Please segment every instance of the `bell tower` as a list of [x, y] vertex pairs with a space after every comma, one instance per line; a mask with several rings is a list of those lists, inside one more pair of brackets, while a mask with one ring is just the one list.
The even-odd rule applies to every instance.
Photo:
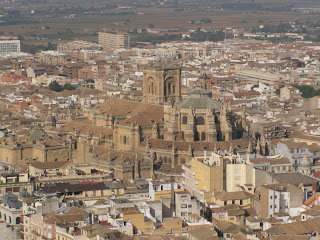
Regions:
[[153, 103], [157, 104], [170, 103], [176, 103], [180, 102], [181, 98], [181, 68], [179, 67], [155, 66], [157, 67], [152, 67], [144, 70], [143, 89], [143, 101], [146, 103]]

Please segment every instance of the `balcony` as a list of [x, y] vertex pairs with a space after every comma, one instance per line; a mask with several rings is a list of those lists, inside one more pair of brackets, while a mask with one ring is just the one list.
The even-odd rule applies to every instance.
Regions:
[[194, 172], [188, 167], [184, 165], [182, 165], [182, 170], [188, 173], [189, 174], [194, 176], [195, 174], [195, 172]]

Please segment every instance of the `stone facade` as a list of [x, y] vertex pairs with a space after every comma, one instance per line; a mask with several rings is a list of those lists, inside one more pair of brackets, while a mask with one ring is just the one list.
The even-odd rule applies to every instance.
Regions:
[[144, 71], [143, 92], [143, 101], [147, 103], [154, 103], [158, 104], [169, 103], [176, 103], [180, 102], [181, 98], [181, 69], [174, 67], [152, 67], [154, 68], [149, 68]]

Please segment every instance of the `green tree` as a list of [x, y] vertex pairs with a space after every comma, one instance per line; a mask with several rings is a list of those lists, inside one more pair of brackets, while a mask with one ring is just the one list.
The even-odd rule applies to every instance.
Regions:
[[63, 89], [68, 90], [73, 90], [74, 89], [72, 85], [70, 83], [66, 83], [65, 85], [64, 83]]
[[205, 23], [212, 23], [212, 21], [211, 20], [207, 18], [204, 18], [200, 20], [200, 22]]
[[49, 86], [49, 90], [57, 92], [59, 92], [63, 91], [63, 89], [60, 84], [56, 81], [54, 81], [50, 83]]

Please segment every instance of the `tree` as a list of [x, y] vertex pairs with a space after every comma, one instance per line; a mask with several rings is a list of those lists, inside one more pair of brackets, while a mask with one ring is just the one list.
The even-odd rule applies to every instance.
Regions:
[[63, 89], [68, 90], [73, 90], [74, 88], [70, 83], [66, 83], [65, 85], [64, 83]]
[[204, 18], [200, 20], [200, 22], [205, 23], [212, 23], [212, 21], [211, 20], [207, 18]]
[[24, 40], [23, 36], [19, 34], [18, 34], [17, 38], [19, 38], [17, 39], [21, 41]]
[[50, 83], [49, 86], [49, 90], [57, 92], [61, 92], [63, 89], [60, 84], [56, 81], [54, 81]]

